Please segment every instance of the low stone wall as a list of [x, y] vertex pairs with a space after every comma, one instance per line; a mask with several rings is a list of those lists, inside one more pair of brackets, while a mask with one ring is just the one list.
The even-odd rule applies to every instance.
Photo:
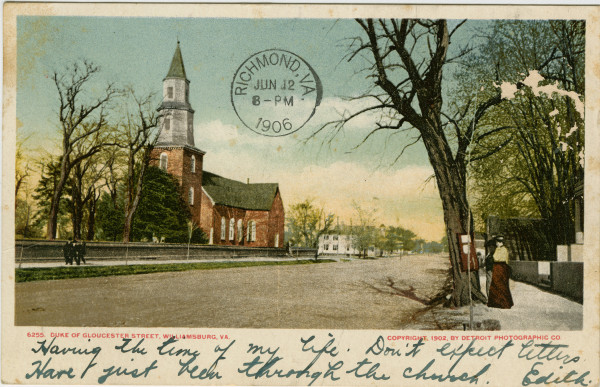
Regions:
[[583, 302], [583, 283], [584, 281], [583, 262], [552, 262], [551, 267], [551, 276], [552, 282], [551, 287], [554, 292], [565, 295], [574, 299], [579, 302]]
[[[142, 243], [133, 243], [87, 242], [85, 260], [122, 260], [127, 259], [134, 260], [161, 260], [186, 259], [188, 255], [188, 244]], [[265, 248], [230, 246], [198, 245], [189, 245], [189, 259], [212, 259], [254, 257], [283, 257], [287, 254], [284, 248]], [[16, 240], [15, 245], [15, 258], [17, 262], [60, 261], [64, 260], [63, 247], [66, 241], [42, 241]]]
[[[511, 261], [510, 264], [512, 270], [511, 277], [512, 279], [532, 284], [573, 299], [580, 303], [583, 302], [583, 262], [558, 262], [554, 261], [550, 262], [524, 261]], [[550, 273], [540, 273], [540, 267], [542, 263], [550, 264]]]
[[538, 272], [538, 263], [535, 261], [510, 261], [511, 273], [511, 277], [515, 280], [533, 284], [538, 285], [540, 280]]
[[315, 248], [291, 247], [291, 253], [293, 257], [305, 258], [309, 258], [314, 259], [315, 254], [318, 250]]

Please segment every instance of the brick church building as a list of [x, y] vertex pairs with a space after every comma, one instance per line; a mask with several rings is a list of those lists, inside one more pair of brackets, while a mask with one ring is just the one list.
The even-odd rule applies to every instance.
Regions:
[[282, 247], [284, 232], [284, 210], [278, 183], [249, 184], [229, 179], [203, 170], [203, 158], [206, 153], [195, 146], [193, 127], [194, 110], [189, 103], [189, 85], [178, 41], [169, 70], [163, 81], [163, 101], [158, 110], [162, 114], [160, 135], [152, 154], [152, 164], [166, 171], [179, 181], [181, 192], [189, 206], [193, 221], [207, 234], [210, 244], [221, 245], [239, 245], [259, 247]]

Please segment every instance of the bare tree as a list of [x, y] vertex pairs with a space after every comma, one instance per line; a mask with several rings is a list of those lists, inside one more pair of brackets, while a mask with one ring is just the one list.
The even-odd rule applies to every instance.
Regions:
[[127, 175], [125, 181], [125, 201], [124, 208], [125, 218], [123, 232], [123, 241], [129, 243], [133, 218], [138, 206], [142, 192], [144, 175], [151, 160], [151, 154], [160, 132], [158, 125], [161, 115], [157, 114], [152, 103], [155, 94], [151, 93], [143, 97], [136, 96], [132, 88], [128, 88], [126, 98], [134, 104], [135, 113], [127, 112], [127, 116], [120, 125], [121, 139], [118, 146], [125, 150], [127, 159]]
[[297, 245], [306, 247], [317, 248], [320, 236], [328, 232], [333, 227], [334, 218], [334, 214], [326, 214], [324, 209], [316, 206], [311, 199], [306, 199], [305, 201], [291, 205], [287, 213], [288, 225], [291, 234], [291, 238]]
[[[341, 119], [329, 122], [317, 130], [313, 135], [327, 129], [332, 131], [334, 135], [342, 131], [345, 125], [356, 117], [375, 112], [381, 112], [380, 119], [374, 123], [375, 127], [363, 139], [361, 144], [374, 134], [384, 131], [404, 132], [417, 131], [412, 141], [398, 152], [398, 159], [407, 147], [420, 141], [424, 144], [433, 169], [443, 207], [454, 285], [452, 300], [454, 305], [464, 305], [470, 302], [468, 287], [468, 274], [460, 271], [460, 253], [457, 235], [473, 231], [466, 193], [466, 168], [472, 144], [493, 131], [499, 131], [506, 128], [495, 128], [485, 131], [475, 130], [488, 109], [502, 101], [499, 91], [486, 99], [473, 100], [455, 113], [444, 112], [442, 85], [444, 81], [443, 70], [447, 64], [458, 61], [472, 50], [468, 47], [461, 48], [452, 58], [448, 54], [450, 39], [455, 32], [464, 22], [459, 23], [450, 33], [446, 20], [357, 20], [367, 38], [360, 36], [353, 39], [348, 61], [363, 59], [368, 61], [368, 78], [373, 80], [373, 87], [354, 99], [371, 101], [370, 105], [356, 112], [344, 115]], [[479, 279], [476, 273], [471, 273], [470, 281], [473, 285], [472, 297], [483, 301], [486, 297], [480, 292]]]
[[109, 154], [107, 154], [106, 163], [106, 169], [103, 175], [104, 182], [103, 186], [107, 188], [114, 208], [118, 208], [118, 198], [120, 183], [124, 180], [124, 176], [126, 172], [123, 167], [126, 165], [126, 156], [124, 151], [119, 145], [108, 149]]
[[[29, 175], [30, 175], [31, 169], [28, 163], [24, 162], [27, 158], [25, 154], [24, 144], [27, 138], [18, 138], [17, 141], [16, 153], [15, 164], [15, 199], [18, 198], [19, 191], [22, 185]], [[16, 200], [15, 203], [16, 206]]]
[[368, 249], [376, 244], [377, 240], [377, 231], [375, 227], [375, 210], [369, 209], [361, 208], [358, 203], [353, 202], [353, 206], [356, 214], [357, 222], [350, 228], [350, 234], [352, 237], [352, 243], [354, 248], [359, 251], [359, 256], [362, 254], [365, 259], [368, 254]]
[[[55, 187], [50, 206], [46, 235], [46, 239], [55, 239], [59, 204], [67, 180], [73, 167], [89, 157], [97, 153], [106, 145], [104, 133], [107, 115], [106, 106], [117, 92], [112, 84], [107, 85], [100, 97], [86, 101], [86, 89], [89, 85], [90, 80], [99, 72], [99, 68], [88, 61], [84, 60], [67, 67], [63, 73], [54, 72], [52, 78], [58, 91], [59, 103], [58, 116], [62, 138], [60, 162], [60, 176]], [[87, 143], [86, 151], [74, 156], [74, 148], [81, 143]]]
[[[96, 202], [99, 198], [101, 190], [105, 183], [101, 182], [105, 176], [106, 172], [113, 163], [114, 152], [111, 151], [112, 146], [107, 146], [104, 150], [93, 155], [81, 161], [77, 164], [73, 166], [69, 184], [71, 200], [70, 201], [70, 209], [72, 217], [73, 235], [75, 239], [82, 239], [82, 228], [86, 227], [86, 239], [92, 240], [94, 235], [94, 229]], [[74, 153], [75, 156], [87, 152], [86, 148], [81, 149], [84, 144], [79, 144], [78, 149]], [[84, 219], [87, 214], [87, 221], [84, 225]]]

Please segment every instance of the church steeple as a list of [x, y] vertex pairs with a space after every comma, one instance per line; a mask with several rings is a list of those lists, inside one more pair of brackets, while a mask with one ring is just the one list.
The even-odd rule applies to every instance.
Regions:
[[179, 40], [178, 42], [167, 75], [163, 81], [163, 100], [161, 105], [158, 109], [162, 114], [161, 130], [157, 145], [162, 146], [188, 146], [195, 147], [193, 128], [193, 121], [194, 111], [189, 102], [189, 81], [186, 76], [185, 69], [182, 57]]
[[185, 69], [181, 53], [180, 47], [180, 43], [178, 40], [175, 52], [171, 62], [171, 64], [166, 78], [182, 78], [187, 80]]
[[192, 219], [198, 225], [201, 221], [201, 200], [203, 168], [203, 157], [205, 152], [195, 147], [193, 126], [194, 112], [189, 101], [189, 88], [190, 82], [186, 76], [180, 45], [178, 41], [167, 75], [163, 80], [162, 102], [158, 110], [160, 114], [160, 130], [158, 140], [151, 154], [151, 163], [167, 172], [179, 182], [183, 199], [188, 203]]

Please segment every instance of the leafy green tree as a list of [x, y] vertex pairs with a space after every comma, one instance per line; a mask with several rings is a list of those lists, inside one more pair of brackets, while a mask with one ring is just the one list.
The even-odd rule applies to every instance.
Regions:
[[290, 242], [298, 246], [316, 248], [318, 245], [319, 237], [332, 229], [334, 218], [334, 214], [325, 214], [325, 210], [316, 206], [311, 199], [306, 199], [305, 201], [291, 205], [286, 213], [288, 229], [290, 236]]
[[400, 244], [399, 240], [392, 234], [390, 232], [391, 227], [385, 228], [385, 226], [381, 224], [380, 229], [376, 243], [376, 247], [379, 248], [382, 254], [385, 252], [392, 253], [399, 248]]
[[28, 138], [23, 138], [18, 131], [17, 136], [16, 150], [15, 161], [15, 198], [19, 197], [19, 190], [30, 175], [31, 171], [31, 167], [27, 161], [27, 156], [25, 150], [25, 143]]
[[414, 247], [413, 251], [417, 253], [421, 253], [424, 251], [424, 247], [426, 242], [424, 239], [416, 239], [414, 242]]
[[384, 250], [391, 252], [400, 249], [407, 251], [413, 250], [415, 243], [414, 239], [416, 236], [416, 234], [410, 230], [399, 227], [390, 226], [385, 230], [384, 241], [381, 247]]
[[152, 237], [164, 237], [166, 242], [183, 243], [188, 243], [188, 221], [191, 216], [187, 205], [182, 198], [177, 181], [170, 175], [157, 167], [150, 166], [146, 171], [143, 182], [143, 187], [139, 205], [133, 220], [132, 234], [136, 240], [152, 240]]
[[355, 213], [355, 217], [356, 221], [351, 228], [352, 242], [355, 249], [359, 251], [359, 256], [362, 252], [363, 257], [367, 257], [367, 251], [369, 247], [373, 246], [377, 243], [378, 229], [374, 226], [375, 222], [375, 211], [363, 208], [354, 202], [353, 205]]
[[442, 249], [442, 251], [447, 252], [448, 252], [448, 238], [445, 234], [441, 241]]
[[207, 244], [209, 241], [209, 239], [205, 232], [200, 228], [195, 228], [192, 232], [190, 243], [195, 244]]
[[103, 192], [98, 202], [96, 226], [97, 226], [97, 237], [101, 240], [105, 240], [116, 241], [120, 239], [123, 231], [124, 213], [122, 207], [117, 205], [108, 192]]
[[36, 238], [41, 236], [41, 228], [34, 224], [35, 209], [31, 189], [30, 177], [33, 170], [29, 156], [26, 152], [24, 144], [26, 140], [17, 133], [17, 141], [15, 165], [15, 233], [17, 237], [30, 238]]
[[[47, 227], [51, 206], [51, 202], [55, 191], [55, 188], [60, 178], [61, 171], [60, 168], [60, 161], [54, 157], [50, 156], [40, 161], [40, 178], [32, 196], [37, 204], [37, 210], [34, 216], [34, 227]], [[56, 216], [57, 222], [57, 229], [62, 238], [71, 237], [72, 233], [66, 231], [69, 225], [68, 208], [68, 204], [65, 198], [61, 196]]]
[[575, 216], [573, 199], [576, 186], [583, 178], [584, 126], [582, 106], [585, 87], [585, 25], [583, 21], [531, 21], [526, 23], [515, 21], [497, 21], [488, 37], [488, 43], [481, 49], [480, 64], [474, 68], [484, 77], [494, 74], [498, 84], [513, 87], [506, 97], [508, 102], [500, 105], [487, 116], [489, 124], [503, 123], [508, 129], [481, 140], [479, 150], [501, 149], [485, 159], [474, 159], [472, 171], [472, 183], [479, 220], [484, 221], [490, 214], [502, 217], [541, 217], [549, 221], [550, 226], [547, 232], [557, 245], [573, 242]]
[[424, 252], [429, 253], [435, 253], [433, 254], [441, 253], [443, 250], [443, 245], [440, 243], [435, 241], [431, 241], [424, 244], [423, 248]]
[[15, 231], [16, 237], [29, 238], [38, 238], [42, 236], [42, 227], [40, 227], [39, 223], [34, 223], [34, 210], [32, 204], [27, 198], [23, 199], [17, 197], [16, 201], [15, 220]]
[[398, 232], [400, 236], [401, 241], [403, 250], [409, 251], [413, 249], [415, 245], [415, 241], [416, 235], [413, 231], [407, 229], [399, 228]]

